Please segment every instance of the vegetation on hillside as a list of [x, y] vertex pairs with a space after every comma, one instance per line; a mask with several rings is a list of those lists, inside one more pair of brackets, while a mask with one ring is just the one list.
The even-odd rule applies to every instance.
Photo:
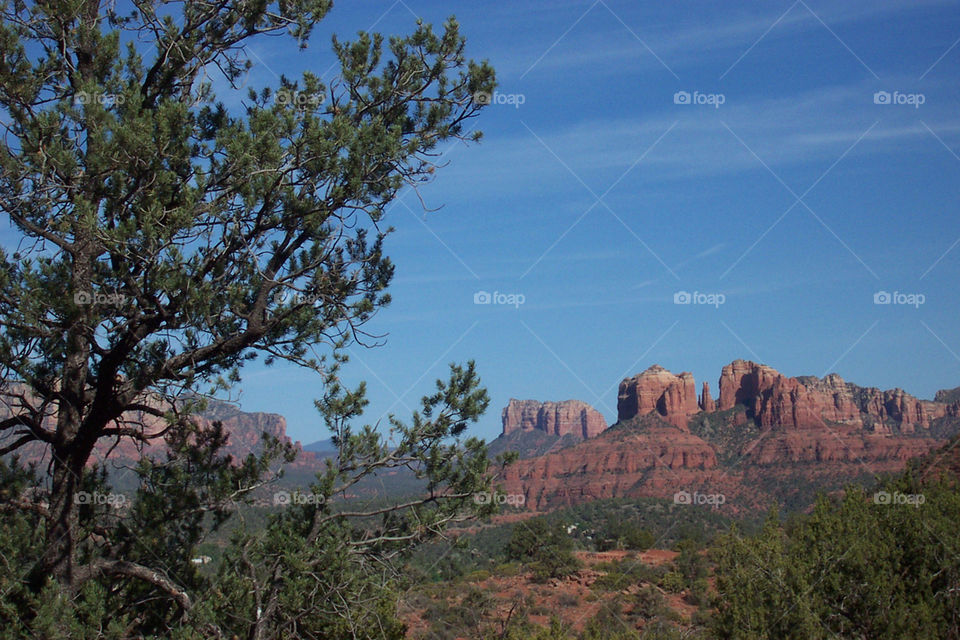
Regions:
[[[422, 583], [410, 593], [407, 611], [428, 612], [414, 637], [438, 639], [464, 637], [568, 640], [666, 638], [720, 638], [743, 639], [780, 638], [960, 638], [960, 547], [955, 530], [960, 517], [960, 485], [957, 481], [954, 452], [960, 439], [914, 463], [908, 471], [874, 485], [849, 485], [841, 496], [821, 494], [809, 513], [772, 511], [763, 524], [731, 523], [705, 543], [682, 538], [647, 552], [613, 549], [599, 552], [600, 545], [585, 545], [557, 514], [532, 520], [481, 531], [477, 535], [526, 552], [510, 552], [517, 561], [463, 573], [439, 583]], [[537, 565], [537, 552], [571, 550], [580, 567], [547, 578]], [[612, 518], [628, 504], [604, 501], [582, 506]], [[485, 603], [471, 614], [471, 635], [456, 614], [462, 602]], [[535, 534], [550, 545], [533, 545]]]

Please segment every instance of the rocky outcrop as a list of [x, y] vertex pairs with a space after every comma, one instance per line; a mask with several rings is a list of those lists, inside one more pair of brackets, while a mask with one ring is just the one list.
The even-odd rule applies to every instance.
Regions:
[[883, 391], [875, 388], [865, 388], [846, 382], [837, 373], [823, 377], [787, 377], [771, 367], [745, 360], [737, 360], [723, 367], [719, 381], [719, 398], [714, 401], [706, 382], [698, 400], [693, 376], [689, 373], [674, 374], [656, 364], [642, 373], [621, 381], [618, 396], [618, 421], [624, 421], [653, 413], [681, 429], [686, 429], [691, 417], [700, 412], [726, 411], [738, 405], [745, 407], [748, 417], [765, 430], [792, 430], [821, 429], [829, 426], [835, 429], [865, 429], [871, 433], [888, 434], [895, 433], [910, 434], [929, 429], [933, 421], [944, 416], [960, 416], [960, 399], [953, 400], [957, 393], [945, 391], [938, 396], [952, 403], [920, 400], [900, 389]]
[[936, 392], [934, 399], [934, 401], [950, 405], [960, 406], [960, 387], [949, 389], [942, 389]]
[[[287, 425], [286, 419], [281, 415], [273, 413], [253, 412], [244, 412], [229, 404], [230, 410], [217, 416], [207, 411], [201, 418], [208, 422], [217, 419], [221, 420], [225, 431], [230, 435], [228, 442], [228, 451], [235, 456], [246, 456], [247, 453], [259, 451], [265, 434], [282, 441], [290, 441], [286, 433]], [[295, 446], [301, 447], [298, 441]]]
[[560, 402], [541, 402], [534, 400], [523, 400], [511, 399], [502, 412], [502, 435], [507, 436], [517, 431], [540, 431], [550, 435], [560, 436], [571, 435], [580, 439], [593, 438], [607, 428], [606, 420], [596, 409], [584, 402], [577, 400], [568, 400]]
[[853, 395], [860, 397], [862, 411], [880, 425], [882, 431], [890, 431], [887, 427], [890, 423], [902, 433], [913, 433], [920, 429], [926, 430], [930, 428], [932, 421], [949, 415], [956, 416], [956, 405], [920, 400], [899, 388], [885, 391], [874, 388], [866, 389], [850, 385]]
[[782, 431], [757, 439], [749, 450], [743, 451], [744, 460], [747, 464], [768, 467], [781, 467], [793, 465], [819, 465], [824, 468], [836, 463], [847, 463], [863, 465], [863, 470], [876, 473], [900, 469], [909, 459], [923, 454], [937, 446], [938, 441], [932, 438], [915, 438], [889, 437], [877, 434], [847, 433], [825, 430], [809, 430], [801, 432]]
[[658, 365], [653, 365], [641, 374], [621, 381], [618, 393], [618, 421], [624, 421], [654, 413], [673, 425], [685, 430], [690, 417], [699, 411], [698, 401], [694, 379], [691, 373], [685, 372], [677, 375]]
[[702, 390], [699, 403], [699, 410], [706, 412], [712, 412], [716, 410], [716, 404], [711, 395], [709, 385], [707, 382], [703, 382], [702, 386]]
[[957, 409], [944, 403], [920, 400], [900, 389], [882, 391], [876, 388], [865, 388], [846, 382], [837, 374], [830, 374], [821, 379], [809, 376], [794, 378], [787, 377], [768, 366], [738, 359], [723, 368], [720, 380], [719, 410], [726, 410], [738, 404], [745, 406], [749, 417], [764, 429], [817, 429], [829, 426], [840, 429], [866, 429], [871, 432], [885, 434], [895, 433], [910, 434], [930, 428], [932, 421], [948, 415], [957, 415]]
[[717, 408], [722, 411], [730, 409], [737, 404], [742, 404], [750, 408], [756, 405], [757, 399], [762, 397], [784, 377], [778, 372], [770, 367], [743, 360], [737, 360], [723, 367], [719, 381], [719, 395]]

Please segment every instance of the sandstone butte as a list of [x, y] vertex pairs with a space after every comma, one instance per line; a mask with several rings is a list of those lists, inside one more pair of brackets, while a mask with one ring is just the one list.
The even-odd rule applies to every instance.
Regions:
[[[946, 435], [930, 432], [935, 421], [960, 417], [960, 403], [953, 392], [938, 392], [937, 401], [920, 400], [900, 389], [882, 390], [847, 383], [836, 373], [823, 377], [787, 377], [768, 366], [738, 359], [723, 368], [718, 384], [719, 396], [715, 401], [705, 383], [698, 399], [694, 377], [688, 372], [675, 374], [657, 365], [620, 383], [618, 395], [618, 424], [626, 428], [609, 429], [576, 445], [538, 457], [521, 460], [506, 470], [504, 490], [524, 493], [527, 506], [538, 511], [599, 498], [634, 496], [668, 497], [679, 488], [709, 487], [759, 504], [758, 485], [810, 482], [902, 470], [908, 460], [941, 445]], [[505, 417], [517, 414], [505, 409], [504, 431], [523, 427]], [[946, 430], [955, 430], [960, 421], [951, 421]]]
[[598, 411], [586, 403], [578, 400], [570, 400], [559, 402], [540, 402], [533, 400], [523, 400], [511, 399], [502, 412], [503, 436], [519, 431], [524, 432], [537, 430], [551, 435], [560, 436], [571, 435], [578, 439], [592, 438], [607, 428], [606, 420]]

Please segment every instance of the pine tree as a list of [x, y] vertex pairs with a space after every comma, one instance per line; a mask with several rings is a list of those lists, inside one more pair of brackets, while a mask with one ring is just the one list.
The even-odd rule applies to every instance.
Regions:
[[[16, 522], [42, 538], [29, 580], [6, 594], [0, 617], [21, 629], [35, 623], [41, 606], [67, 616], [83, 614], [71, 606], [83, 592], [117, 612], [110, 618], [118, 634], [161, 633], [217, 610], [208, 600], [198, 609], [204, 582], [187, 563], [191, 547], [267, 473], [271, 459], [291, 455], [280, 443], [269, 443], [262, 455], [237, 462], [224, 456], [221, 428], [200, 429], [190, 415], [240, 380], [241, 367], [254, 358], [292, 363], [317, 374], [324, 393], [319, 405], [340, 446], [340, 462], [321, 477], [315, 490], [329, 496], [377, 469], [416, 466], [430, 488], [426, 502], [363, 517], [384, 519], [376, 536], [321, 507], [271, 525], [274, 534], [295, 541], [304, 562], [334, 548], [383, 554], [438, 531], [472, 504], [465, 496], [488, 483], [482, 444], [458, 438], [488, 404], [472, 365], [455, 368], [409, 425], [392, 420], [399, 447], [387, 449], [383, 433], [349, 427], [365, 405], [364, 389], [342, 389], [337, 373], [349, 344], [368, 341], [363, 325], [387, 302], [393, 267], [385, 252], [385, 209], [403, 187], [433, 178], [438, 145], [450, 139], [478, 140], [466, 126], [496, 82], [490, 66], [467, 60], [457, 22], [451, 18], [439, 33], [424, 23], [402, 38], [362, 33], [353, 41], [332, 41], [341, 71], [327, 84], [312, 72], [248, 94], [239, 113], [226, 109], [213, 93], [210, 74], [220, 73], [235, 87], [251, 65], [243, 45], [258, 36], [282, 35], [304, 48], [313, 28], [330, 10], [330, 0], [263, 2], [136, 2], [130, 5], [84, 0], [31, 3], [0, 1], [0, 207], [22, 240], [16, 254], [0, 249], [0, 377], [6, 410], [0, 423], [0, 455], [43, 444], [53, 464], [37, 473], [45, 493], [7, 496], [4, 507], [24, 507]], [[78, 492], [107, 480], [88, 465], [95, 446], [105, 440], [158, 438], [168, 440], [169, 460], [141, 463], [140, 488], [127, 518], [76, 501]], [[274, 562], [269, 540], [248, 538], [237, 547], [241, 563], [256, 554], [270, 571], [243, 636], [267, 638], [277, 630], [289, 561]], [[160, 435], [144, 428], [148, 420], [164, 420]], [[163, 602], [137, 611], [134, 602]], [[158, 498], [159, 486], [179, 489]], [[142, 538], [156, 546], [147, 554]]]

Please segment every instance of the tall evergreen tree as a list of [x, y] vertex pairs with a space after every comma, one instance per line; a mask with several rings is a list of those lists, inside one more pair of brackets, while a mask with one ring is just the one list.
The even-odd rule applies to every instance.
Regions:
[[[3, 622], [37, 630], [40, 593], [75, 604], [79, 594], [119, 610], [113, 620], [117, 634], [166, 633], [195, 606], [204, 582], [189, 565], [189, 553], [213, 513], [216, 524], [229, 514], [229, 504], [258, 484], [272, 456], [290, 454], [277, 443], [240, 464], [223, 455], [223, 430], [198, 428], [189, 414], [238, 381], [242, 364], [256, 358], [285, 361], [318, 373], [325, 394], [319, 405], [340, 446], [340, 460], [321, 477], [314, 491], [330, 497], [378, 469], [412, 466], [427, 481], [429, 495], [421, 502], [356, 516], [380, 525], [351, 526], [324, 505], [311, 505], [296, 523], [287, 516], [272, 524], [276, 538], [238, 541], [237, 563], [265, 562], [236, 583], [256, 600], [230, 624], [208, 617], [212, 629], [231, 627], [245, 637], [270, 637], [289, 603], [289, 557], [268, 548], [284, 536], [299, 549], [300, 570], [334, 548], [378, 555], [437, 531], [473, 504], [465, 497], [489, 483], [482, 443], [457, 438], [488, 403], [472, 365], [455, 368], [408, 425], [395, 420], [393, 448], [374, 430], [349, 427], [364, 406], [363, 388], [343, 389], [336, 374], [349, 344], [367, 339], [363, 324], [385, 303], [394, 268], [384, 252], [384, 210], [402, 188], [432, 178], [441, 142], [480, 138], [466, 127], [495, 83], [492, 68], [466, 59], [457, 23], [451, 18], [439, 33], [424, 23], [404, 38], [362, 33], [352, 42], [332, 41], [341, 70], [332, 82], [310, 73], [249, 94], [236, 113], [217, 101], [210, 78], [219, 73], [235, 87], [251, 66], [244, 45], [259, 36], [284, 35], [304, 48], [312, 29], [332, 8], [328, 0], [111, 3], [98, 0], [0, 1], [0, 207], [22, 240], [15, 254], [0, 248], [0, 377], [6, 413], [0, 424], [0, 455], [38, 444], [48, 447], [52, 464], [40, 474], [44, 492], [19, 493], [26, 470], [6, 467], [4, 508], [17, 508], [24, 562], [39, 553], [27, 583], [7, 574]], [[125, 516], [76, 501], [79, 491], [103, 485], [104, 477], [88, 470], [93, 448], [103, 440], [159, 438], [169, 442], [169, 460], [142, 463], [138, 496]], [[158, 599], [172, 607], [145, 613], [130, 605]], [[144, 428], [149, 419], [167, 421], [161, 433]], [[55, 608], [61, 615], [85, 615], [75, 607]]]

